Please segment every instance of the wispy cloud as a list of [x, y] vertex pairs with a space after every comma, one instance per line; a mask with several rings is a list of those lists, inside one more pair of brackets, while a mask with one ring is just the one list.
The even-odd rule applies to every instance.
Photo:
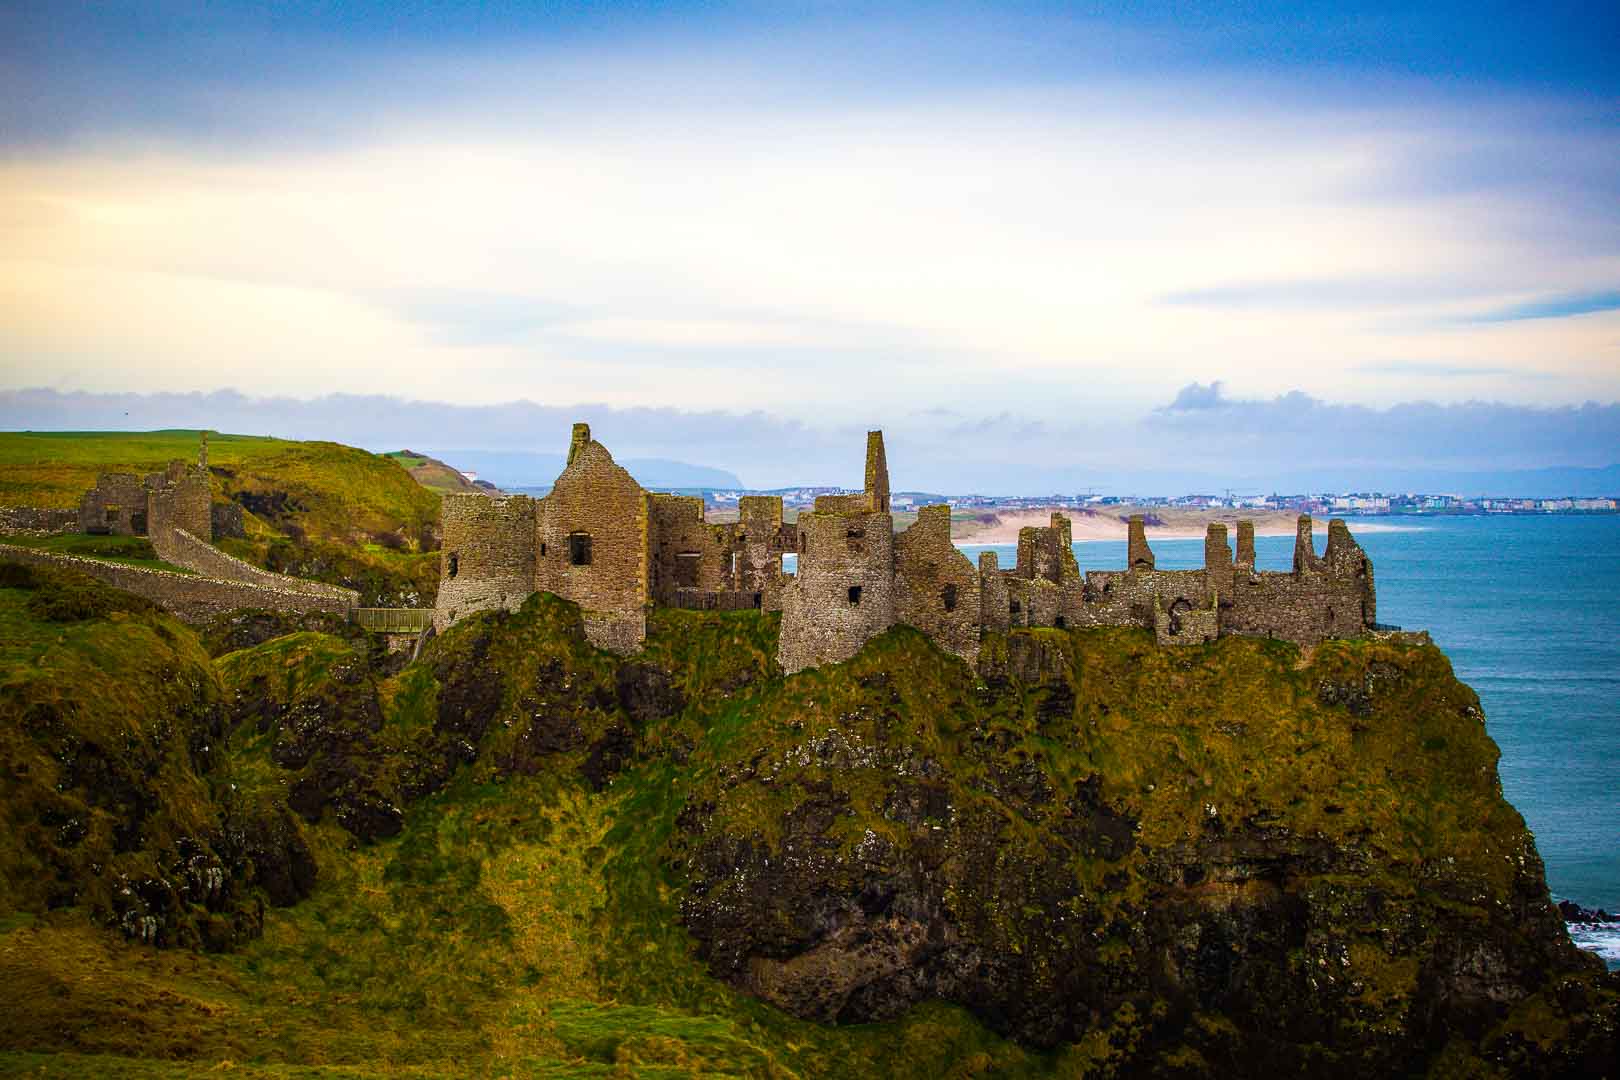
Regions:
[[1356, 370], [1370, 374], [1408, 376], [1445, 379], [1502, 376], [1521, 378], [1548, 378], [1552, 376], [1519, 371], [1507, 366], [1464, 364], [1432, 363], [1417, 361], [1390, 361], [1358, 365]]
[[1477, 323], [1494, 323], [1567, 318], [1603, 312], [1620, 310], [1620, 289], [1549, 297], [1544, 299], [1501, 307], [1470, 317], [1466, 320]]

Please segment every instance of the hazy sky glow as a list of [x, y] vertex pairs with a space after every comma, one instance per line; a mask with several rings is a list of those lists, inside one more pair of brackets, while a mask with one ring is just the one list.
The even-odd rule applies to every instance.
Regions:
[[[1535, 411], [1620, 399], [1620, 10], [1613, 6], [1306, 9], [1285, 19], [1257, 6], [1217, 14], [1195, 6], [892, 9], [880, 17], [833, 3], [805, 16], [767, 7], [663, 5], [394, 13], [391, 5], [320, 5], [321, 14], [276, 14], [268, 4], [0, 5], [0, 338], [0, 388], [98, 392], [239, 390], [253, 397], [379, 394], [466, 406], [511, 403], [752, 413], [823, 432], [911, 425], [945, 445], [944, 410], [982, 428], [970, 451], [1016, 464], [1020, 432], [1057, 432], [1043, 457], [1088, 428], [1112, 434], [1152, 466], [1154, 417], [1187, 386], [1221, 380], [1227, 401], [1271, 402], [1293, 392], [1383, 417], [1398, 403], [1487, 401]], [[1522, 464], [1607, 464], [1620, 458], [1610, 429], [1581, 432]], [[1404, 445], [1413, 465], [1446, 453]]]

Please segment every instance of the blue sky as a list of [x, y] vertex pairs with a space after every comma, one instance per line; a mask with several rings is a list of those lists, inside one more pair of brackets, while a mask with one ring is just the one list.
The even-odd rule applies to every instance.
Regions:
[[[229, 389], [263, 404], [263, 426], [305, 431], [327, 394], [377, 395], [464, 411], [532, 401], [546, 415], [628, 416], [620, 454], [700, 457], [764, 486], [839, 466], [843, 434], [881, 424], [934, 468], [998, 477], [1055, 460], [1084, 475], [1161, 475], [1213, 437], [1248, 476], [1264, 466], [1281, 402], [1314, 401], [1376, 467], [1605, 465], [1620, 459], [1608, 411], [1620, 397], [1620, 7], [1590, 5], [1240, 5], [220, 4], [0, 4], [0, 390], [157, 394], [140, 413], [161, 424], [184, 396]], [[780, 457], [692, 437], [695, 420], [739, 431], [772, 424], [803, 449]], [[1220, 381], [1219, 425], [1203, 431], [1171, 403]], [[403, 410], [398, 442], [426, 447], [439, 424]], [[1289, 465], [1331, 464], [1333, 449], [1300, 444]], [[483, 437], [495, 449], [525, 437], [497, 426]], [[1493, 439], [1540, 425], [1545, 438]]]

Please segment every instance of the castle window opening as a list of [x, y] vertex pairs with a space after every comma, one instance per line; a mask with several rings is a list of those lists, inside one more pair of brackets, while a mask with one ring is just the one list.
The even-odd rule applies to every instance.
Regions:
[[590, 533], [577, 532], [569, 534], [569, 556], [571, 565], [578, 566], [590, 565], [592, 561], [592, 543]]
[[695, 588], [698, 583], [701, 554], [696, 552], [680, 552], [675, 555], [675, 585], [679, 588]]
[[859, 606], [862, 594], [862, 586], [856, 585], [848, 587], [848, 603], [852, 606]]
[[1010, 613], [1017, 616], [1021, 611], [1021, 602], [1015, 599], [1010, 601]]
[[540, 555], [543, 557], [547, 555], [547, 545], [545, 542], [541, 542], [540, 547]]
[[118, 507], [107, 507], [105, 513], [105, 518], [107, 525], [116, 524], [119, 518], [120, 511]]
[[1055, 627], [1061, 631], [1067, 628], [1066, 616], [1058, 615], [1055, 619]]
[[948, 612], [955, 609], [957, 601], [957, 587], [953, 584], [947, 584], [942, 591], [942, 599], [944, 610]]
[[448, 558], [447, 571], [447, 578], [455, 578], [458, 572], [459, 560], [458, 553], [451, 553]]
[[1192, 610], [1192, 604], [1185, 597], [1177, 599], [1171, 606], [1169, 610], [1169, 625], [1170, 633], [1174, 635], [1182, 633], [1182, 617]]

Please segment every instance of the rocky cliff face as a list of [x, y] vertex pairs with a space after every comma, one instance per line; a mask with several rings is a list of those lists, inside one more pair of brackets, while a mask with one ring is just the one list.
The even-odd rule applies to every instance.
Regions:
[[1026, 631], [992, 642], [977, 673], [941, 657], [916, 635], [898, 630], [843, 667], [784, 682], [752, 706], [742, 731], [694, 761], [701, 774], [669, 845], [686, 883], [682, 913], [715, 974], [798, 1015], [836, 1023], [887, 1020], [932, 997], [962, 1003], [996, 1029], [1032, 1046], [1083, 1043], [1117, 1066], [1251, 1074], [1394, 1072], [1420, 1067], [1452, 1044], [1484, 1041], [1507, 1011], [1541, 993], [1570, 1036], [1549, 1058], [1510, 1040], [1490, 1052], [1525, 1068], [1579, 1068], [1612, 1047], [1613, 1021], [1577, 1018], [1599, 964], [1572, 948], [1549, 899], [1532, 837], [1502, 796], [1479, 704], [1436, 648], [1332, 642], [1308, 658], [1278, 643], [1229, 638], [1201, 650], [1159, 650], [1144, 633]]

